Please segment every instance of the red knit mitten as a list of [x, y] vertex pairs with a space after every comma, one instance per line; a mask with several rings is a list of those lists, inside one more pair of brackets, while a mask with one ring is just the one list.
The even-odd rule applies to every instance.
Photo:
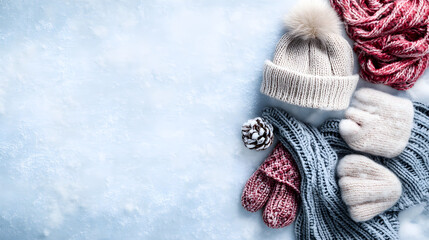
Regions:
[[280, 142], [267, 159], [249, 179], [244, 188], [242, 196], [242, 204], [245, 209], [252, 212], [257, 211], [265, 206], [263, 214], [263, 219], [267, 226], [274, 228], [279, 228], [284, 227], [292, 223], [295, 219], [298, 206], [300, 189], [300, 178], [299, 171], [295, 163], [290, 154]]

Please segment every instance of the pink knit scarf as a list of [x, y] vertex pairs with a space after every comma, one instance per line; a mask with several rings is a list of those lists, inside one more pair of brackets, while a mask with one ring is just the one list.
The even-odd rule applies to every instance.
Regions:
[[348, 36], [355, 41], [354, 50], [358, 56], [358, 60], [361, 67], [360, 72], [361, 77], [369, 82], [386, 84], [398, 90], [405, 90], [411, 88], [429, 65], [429, 0], [330, 0], [331, 4], [342, 19], [345, 25]]

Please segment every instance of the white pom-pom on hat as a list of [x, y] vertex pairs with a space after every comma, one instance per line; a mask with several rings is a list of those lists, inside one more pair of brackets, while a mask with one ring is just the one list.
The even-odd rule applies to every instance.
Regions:
[[285, 26], [289, 29], [291, 34], [304, 39], [318, 38], [322, 39], [331, 33], [341, 34], [340, 24], [341, 24], [340, 20], [335, 11], [326, 3], [320, 0], [302, 0], [297, 4], [285, 18]]

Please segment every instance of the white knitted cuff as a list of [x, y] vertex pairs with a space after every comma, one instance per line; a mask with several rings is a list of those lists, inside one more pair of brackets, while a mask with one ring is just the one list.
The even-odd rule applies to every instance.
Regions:
[[318, 108], [326, 110], [341, 110], [346, 109], [349, 105], [351, 97], [356, 87], [359, 77], [358, 75], [344, 76], [319, 76], [299, 73], [274, 64], [274, 63], [268, 60], [265, 63], [263, 82], [260, 91], [264, 94], [269, 96], [291, 104], [298, 105], [303, 107]]

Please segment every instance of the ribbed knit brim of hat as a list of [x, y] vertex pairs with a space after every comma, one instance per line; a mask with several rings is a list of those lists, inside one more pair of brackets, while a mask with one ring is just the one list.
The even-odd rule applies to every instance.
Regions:
[[327, 110], [342, 110], [348, 107], [353, 93], [357, 85], [359, 77], [358, 75], [342, 76], [327, 76], [313, 75], [297, 72], [275, 64], [271, 61], [267, 60], [265, 64], [263, 80], [260, 91], [264, 94], [282, 101], [299, 106], [311, 108], [317, 108]]

